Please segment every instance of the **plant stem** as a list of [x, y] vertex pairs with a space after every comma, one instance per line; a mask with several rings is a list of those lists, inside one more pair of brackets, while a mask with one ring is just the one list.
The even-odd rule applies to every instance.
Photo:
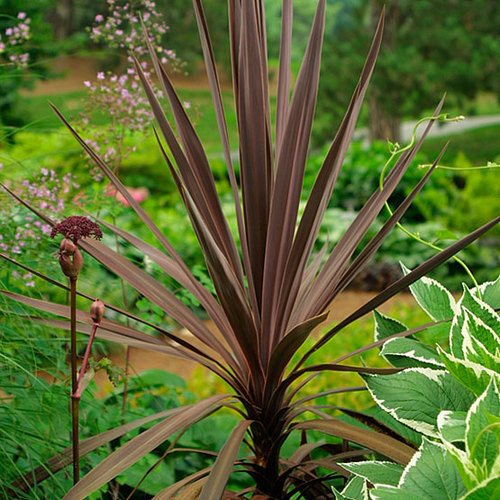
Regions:
[[[382, 192], [385, 178], [385, 174], [392, 162], [395, 158], [411, 148], [414, 144], [416, 140], [416, 133], [419, 125], [425, 122], [434, 120], [448, 122], [461, 120], [463, 117], [448, 118], [446, 114], [442, 114], [435, 117], [425, 117], [419, 120], [415, 125], [412, 134], [411, 142], [406, 147], [401, 147], [397, 144], [390, 144], [390, 156], [383, 168], [379, 180], [379, 187]], [[398, 221], [395, 225], [408, 236], [428, 247], [440, 252], [443, 249], [438, 246], [421, 238], [419, 234], [411, 232]], [[479, 299], [482, 298], [478, 283], [473, 274], [465, 262], [455, 255], [451, 258], [462, 267], [470, 278], [476, 288]], [[390, 217], [394, 213], [386, 200], [385, 205]]]
[[128, 393], [128, 378], [129, 374], [130, 354], [130, 346], [127, 346], [126, 351], [125, 377], [122, 404], [122, 426], [125, 422], [125, 418], [126, 404]]
[[78, 412], [79, 400], [73, 396], [77, 390], [77, 355], [76, 332], [76, 286], [77, 278], [75, 277], [70, 278], [70, 312], [71, 334], [71, 368], [72, 390], [72, 440], [73, 462], [73, 483], [76, 484], [79, 480], [79, 414]]
[[82, 393], [82, 383], [87, 367], [91, 349], [99, 323], [94, 323], [90, 338], [88, 343], [86, 349], [83, 362], [78, 376], [77, 383], [77, 390], [73, 394], [73, 398], [80, 400]]

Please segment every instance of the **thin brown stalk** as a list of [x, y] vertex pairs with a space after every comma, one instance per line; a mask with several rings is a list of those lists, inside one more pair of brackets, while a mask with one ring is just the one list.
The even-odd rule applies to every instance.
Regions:
[[85, 374], [88, 365], [88, 361], [90, 356], [91, 349], [99, 323], [94, 323], [86, 349], [83, 362], [78, 376], [77, 385], [77, 390], [72, 395], [74, 399], [80, 400], [83, 390], [83, 378]]
[[70, 280], [70, 314], [71, 332], [70, 336], [71, 346], [71, 369], [72, 389], [72, 412], [72, 440], [73, 462], [73, 483], [76, 484], [79, 480], [79, 398], [73, 397], [76, 393], [78, 384], [77, 379], [77, 355], [76, 332], [76, 289], [77, 277], [72, 277]]

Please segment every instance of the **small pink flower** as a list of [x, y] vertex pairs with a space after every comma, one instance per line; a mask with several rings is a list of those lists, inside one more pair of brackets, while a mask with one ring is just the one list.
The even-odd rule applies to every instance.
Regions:
[[[148, 198], [150, 193], [148, 189], [144, 187], [138, 188], [126, 188], [132, 197], [137, 203], [141, 203]], [[125, 206], [129, 206], [129, 204], [122, 194], [115, 189], [109, 189], [106, 193], [106, 195], [114, 197]]]
[[26, 13], [24, 12], [19, 12], [17, 17], [19, 18], [17, 19], [24, 20], [26, 17]]

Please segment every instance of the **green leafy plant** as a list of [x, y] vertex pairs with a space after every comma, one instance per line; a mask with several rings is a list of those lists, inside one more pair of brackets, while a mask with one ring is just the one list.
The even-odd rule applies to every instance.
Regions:
[[[229, 24], [233, 78], [239, 137], [240, 170], [238, 179], [234, 170], [215, 63], [201, 0], [193, 1], [235, 207], [239, 248], [225, 218], [207, 157], [182, 104], [154, 51], [150, 48], [153, 65], [171, 107], [178, 138], [165, 115], [138, 61], [134, 63], [156, 119], [158, 143], [190, 218], [214, 287], [215, 296], [201, 284], [109, 167], [56, 109], [57, 115], [155, 236], [164, 251], [103, 220], [102, 228], [138, 248], [195, 297], [219, 330], [215, 335], [189, 308], [139, 266], [100, 242], [82, 238], [77, 244], [192, 333], [190, 341], [109, 302], [105, 310], [129, 321], [128, 325], [103, 317], [96, 336], [130, 345], [160, 351], [199, 362], [226, 382], [231, 391], [156, 415], [160, 421], [116, 450], [83, 476], [64, 498], [84, 499], [161, 445], [224, 407], [241, 416], [212, 464], [168, 486], [157, 495], [168, 499], [187, 488], [202, 500], [253, 494], [266, 498], [291, 498], [299, 494], [306, 498], [333, 497], [328, 481], [343, 477], [337, 462], [378, 452], [405, 467], [416, 450], [397, 433], [386, 435], [382, 426], [365, 414], [349, 412], [354, 418], [369, 422], [373, 430], [327, 415], [319, 405], [310, 404], [318, 395], [298, 400], [297, 391], [313, 379], [316, 373], [327, 370], [374, 374], [394, 373], [398, 368], [378, 368], [340, 364], [357, 351], [325, 364], [309, 364], [313, 354], [346, 326], [366, 314], [458, 252], [497, 223], [498, 217], [427, 260], [325, 333], [296, 362], [291, 360], [315, 327], [326, 321], [329, 305], [369, 261], [431, 175], [432, 166], [376, 234], [351, 261], [352, 255], [413, 159], [432, 123], [427, 127], [418, 143], [400, 156], [384, 181], [382, 189], [376, 189], [329, 255], [313, 254], [314, 243], [352, 136], [382, 38], [384, 19], [382, 15], [364, 68], [343, 121], [320, 168], [302, 215], [298, 216], [304, 172], [316, 100], [326, 0], [319, 0], [304, 59], [290, 100], [290, 51], [292, 20], [292, 1], [284, 0], [275, 131], [271, 130], [263, 1], [229, 1]], [[55, 327], [68, 329], [69, 307], [5, 291], [7, 297], [67, 319], [48, 322]], [[141, 425], [138, 420], [80, 441], [81, 456]], [[69, 449], [39, 470], [31, 471], [16, 485], [31, 484], [72, 461]], [[234, 471], [247, 473], [254, 481], [251, 489], [232, 493], [225, 488]], [[93, 321], [85, 311], [77, 311], [77, 330], [88, 335]], [[308, 436], [319, 432], [334, 437], [333, 442], [309, 443]], [[294, 454], [282, 456], [285, 441], [300, 437]], [[333, 388], [319, 394], [323, 396], [359, 388]], [[32, 206], [32, 210], [50, 225], [56, 222]], [[170, 344], [150, 334], [153, 330], [163, 335]], [[438, 116], [443, 105], [440, 101], [434, 116]], [[16, 199], [30, 208], [29, 203], [12, 194]], [[309, 411], [317, 418], [305, 418]]]
[[[370, 392], [380, 407], [395, 419], [423, 436], [420, 448], [406, 467], [393, 463], [376, 461], [342, 464], [354, 476], [339, 497], [355, 499], [368, 498], [440, 498], [445, 494], [450, 498], [495, 498], [500, 491], [500, 437], [498, 416], [500, 408], [500, 317], [497, 311], [500, 306], [500, 277], [494, 282], [488, 282], [470, 291], [466, 286], [458, 302], [438, 281], [425, 278], [413, 284], [410, 288], [416, 300], [439, 328], [449, 332], [449, 349], [434, 348], [406, 335], [411, 332], [402, 323], [375, 311], [375, 340], [383, 343], [380, 352], [393, 366], [404, 369], [395, 375], [364, 375], [365, 380]], [[366, 480], [376, 487], [367, 490]]]

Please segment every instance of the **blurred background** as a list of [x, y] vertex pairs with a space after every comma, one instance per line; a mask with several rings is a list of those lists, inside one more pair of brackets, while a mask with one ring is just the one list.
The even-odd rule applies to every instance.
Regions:
[[[68, 185], [50, 186], [58, 193], [53, 215], [64, 213], [64, 202], [77, 196], [91, 204], [96, 192], [106, 188], [105, 183], [87, 162], [47, 104], [52, 101], [121, 176], [126, 185], [138, 189], [137, 197], [154, 208], [161, 207], [170, 227], [185, 227], [170, 177], [151, 136], [151, 118], [145, 98], [136, 80], [129, 54], [134, 53], [147, 69], [149, 62], [139, 22], [140, 13], [205, 146], [224, 200], [228, 185], [191, 3], [184, 0], [37, 0], [0, 0], [0, 61], [3, 67], [0, 82], [0, 160], [4, 182], [49, 187], [51, 169], [57, 173], [57, 181]], [[441, 163], [456, 170], [438, 169], [406, 217], [406, 222], [431, 241], [451, 240], [499, 213], [500, 200], [498, 173], [500, 117], [499, 95], [500, 37], [500, 5], [495, 1], [427, 0], [328, 0], [319, 93], [304, 192], [307, 197], [317, 170], [343, 116], [360, 73], [379, 16], [385, 4], [387, 18], [383, 44], [357, 131], [329, 209], [332, 223], [322, 235], [333, 243], [376, 186], [382, 167], [389, 156], [386, 140], [405, 145], [410, 141], [415, 120], [430, 115], [443, 94], [447, 95], [444, 110], [451, 115], [466, 115], [466, 121], [437, 125], [392, 200], [398, 202], [422, 174], [417, 165], [431, 163], [448, 139], [452, 141]], [[237, 129], [232, 98], [226, 4], [225, 0], [204, 0], [204, 4], [222, 80], [231, 144], [237, 158]], [[402, 256], [411, 267], [432, 251], [396, 233], [386, 244], [379, 277], [371, 278], [384, 284]], [[294, 7], [292, 66], [295, 76], [299, 70], [315, 8], [315, 1], [295, 0]], [[269, 73], [272, 104], [276, 87], [281, 19], [281, 0], [265, 0], [268, 31]], [[484, 275], [499, 270], [498, 252], [493, 251], [499, 230], [474, 249], [465, 252], [471, 267]], [[37, 229], [17, 224], [4, 208], [4, 239], [22, 240], [22, 233]], [[179, 244], [189, 260], [203, 268], [203, 261], [189, 234]], [[461, 282], [460, 271], [453, 262], [440, 273], [455, 288]], [[2, 250], [12, 252], [12, 246], [4, 242]], [[2, 194], [2, 204], [11, 205]]]

